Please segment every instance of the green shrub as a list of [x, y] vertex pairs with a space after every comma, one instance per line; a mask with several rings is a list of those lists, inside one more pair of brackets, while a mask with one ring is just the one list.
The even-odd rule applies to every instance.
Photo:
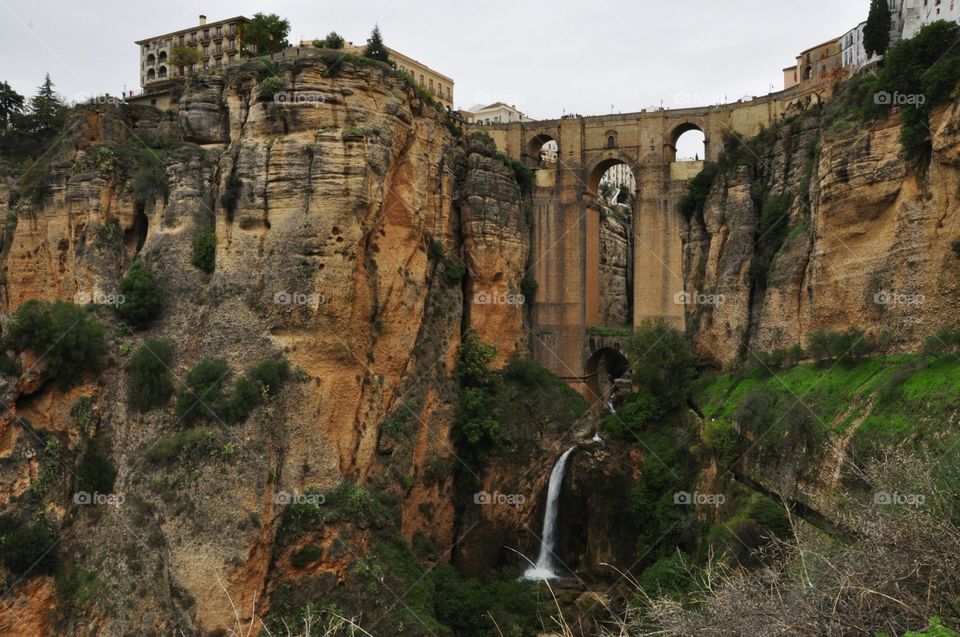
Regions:
[[749, 273], [752, 283], [759, 289], [765, 289], [767, 285], [767, 278], [774, 258], [782, 246], [788, 233], [789, 221], [789, 212], [792, 201], [792, 195], [775, 195], [764, 199], [758, 224], [754, 255], [751, 262]]
[[923, 353], [929, 356], [933, 356], [956, 351], [958, 346], [960, 346], [960, 331], [953, 331], [948, 328], [941, 328], [936, 334], [926, 339], [923, 348]]
[[131, 189], [133, 193], [135, 204], [142, 205], [153, 202], [160, 197], [166, 202], [169, 191], [164, 159], [161, 152], [142, 147], [135, 150], [136, 167], [131, 179]]
[[325, 38], [323, 42], [325, 48], [337, 50], [343, 48], [345, 42], [343, 37], [335, 31], [331, 31]]
[[446, 251], [443, 243], [439, 240], [435, 238], [431, 238], [428, 245], [428, 260], [439, 263], [444, 256]]
[[71, 303], [57, 301], [53, 303], [33, 300], [26, 303], [19, 308], [12, 319], [7, 340], [7, 346], [18, 353], [30, 349], [46, 366], [46, 376], [65, 388], [76, 382], [85, 370], [97, 370], [106, 348], [104, 329], [87, 311]]
[[765, 385], [761, 385], [752, 390], [741, 400], [733, 414], [733, 419], [741, 425], [743, 431], [748, 431], [758, 434], [764, 433], [771, 423], [773, 408], [777, 400], [776, 394]]
[[657, 400], [647, 394], [639, 394], [633, 396], [620, 407], [616, 415], [608, 416], [601, 421], [600, 428], [602, 432], [611, 437], [633, 443], [637, 442], [641, 434], [651, 425], [656, 423], [663, 417], [663, 413]]
[[221, 401], [215, 406], [215, 410], [223, 421], [228, 424], [243, 422], [254, 408], [262, 402], [263, 397], [260, 385], [245, 376], [241, 376], [235, 380], [233, 391], [230, 396]]
[[318, 546], [313, 544], [307, 544], [292, 554], [291, 559], [291, 563], [294, 568], [300, 569], [310, 564], [315, 562], [321, 558], [323, 553], [322, 549]]
[[191, 261], [192, 265], [207, 273], [212, 273], [215, 268], [216, 242], [215, 225], [211, 224], [202, 228], [193, 239]]
[[151, 339], [147, 341], [134, 352], [126, 366], [129, 377], [129, 398], [131, 406], [138, 411], [144, 412], [165, 405], [174, 391], [173, 381], [169, 369], [172, 358], [170, 344], [165, 340]]
[[213, 431], [206, 427], [198, 427], [182, 431], [160, 440], [150, 448], [146, 455], [147, 460], [154, 463], [168, 462], [178, 458], [184, 460], [204, 454], [208, 455], [216, 448], [215, 441], [216, 436]]
[[808, 352], [815, 361], [821, 364], [841, 364], [848, 365], [853, 364], [870, 355], [875, 350], [875, 344], [867, 338], [863, 332], [855, 327], [842, 332], [834, 331], [816, 330], [809, 335]]
[[526, 303], [533, 301], [539, 286], [537, 281], [530, 272], [526, 272], [523, 277], [520, 284], [520, 289]]
[[534, 172], [520, 161], [514, 159], [501, 152], [499, 155], [500, 159], [513, 171], [515, 180], [522, 194], [529, 195], [532, 191], [534, 186], [535, 180]]
[[716, 179], [720, 173], [720, 166], [712, 162], [705, 162], [702, 170], [688, 183], [688, 191], [680, 201], [680, 210], [686, 220], [690, 221], [695, 217], [702, 220], [705, 203]]
[[285, 85], [282, 78], [275, 76], [269, 76], [260, 81], [258, 85], [259, 95], [262, 97], [269, 98], [273, 97], [276, 93], [283, 91]]
[[671, 597], [677, 597], [685, 595], [694, 589], [695, 581], [691, 573], [693, 569], [693, 563], [691, 559], [679, 551], [670, 556], [661, 558], [642, 572], [639, 582], [641, 589], [653, 599], [662, 596]]
[[535, 587], [506, 574], [492, 573], [483, 581], [461, 578], [454, 568], [447, 564], [442, 564], [433, 572], [434, 588], [434, 609], [438, 620], [460, 637], [487, 637], [491, 635], [533, 635], [540, 632], [541, 625], [538, 615], [538, 602]]
[[231, 222], [237, 205], [240, 199], [242, 188], [242, 181], [236, 171], [235, 165], [234, 168], [228, 177], [224, 190], [220, 197], [220, 204], [224, 207], [227, 212], [227, 219]]
[[714, 454], [717, 459], [718, 467], [722, 470], [727, 470], [737, 461], [741, 453], [741, 440], [739, 434], [731, 423], [724, 420], [710, 419], [705, 423], [702, 437], [705, 444]]
[[91, 440], [81, 459], [76, 475], [75, 492], [80, 491], [91, 493], [110, 494], [113, 489], [117, 473], [116, 469], [106, 449], [105, 443], [99, 437]]
[[0, 352], [0, 375], [19, 377], [21, 373], [19, 362], [4, 352]]
[[57, 533], [43, 523], [18, 521], [6, 514], [0, 516], [0, 562], [16, 576], [53, 574], [59, 562], [57, 548], [59, 543]]
[[686, 339], [681, 332], [661, 319], [656, 321], [644, 321], [634, 333], [627, 347], [628, 358], [633, 370], [633, 380], [643, 393], [650, 395], [657, 403], [662, 413], [667, 415], [680, 413], [685, 407], [696, 372], [695, 361]]
[[187, 424], [194, 422], [198, 418], [217, 419], [216, 407], [219, 405], [225, 380], [230, 372], [229, 364], [223, 359], [203, 359], [188, 373], [184, 385], [180, 390], [177, 397], [176, 412], [178, 419]]
[[151, 272], [139, 258], [133, 264], [121, 283], [120, 292], [124, 301], [116, 306], [116, 311], [120, 319], [136, 329], [142, 329], [151, 324], [160, 314], [162, 306], [157, 284]]
[[466, 274], [466, 266], [456, 255], [450, 254], [446, 254], [443, 259], [443, 273], [446, 284], [451, 287], [459, 285], [461, 281]]
[[261, 361], [256, 367], [251, 370], [250, 376], [264, 386], [270, 395], [276, 394], [284, 382], [288, 380], [290, 376], [290, 366], [289, 361], [284, 358]]

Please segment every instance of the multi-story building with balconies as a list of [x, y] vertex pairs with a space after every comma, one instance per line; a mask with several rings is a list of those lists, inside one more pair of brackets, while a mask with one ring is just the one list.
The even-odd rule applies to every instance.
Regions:
[[[214, 68], [220, 68], [238, 59], [240, 55], [243, 32], [248, 19], [240, 16], [207, 24], [206, 16], [200, 14], [197, 26], [135, 42], [140, 48], [140, 83], [145, 92], [153, 92], [168, 88], [191, 72]], [[189, 68], [180, 64], [173, 51], [179, 48], [191, 48], [198, 51], [198, 61]]]

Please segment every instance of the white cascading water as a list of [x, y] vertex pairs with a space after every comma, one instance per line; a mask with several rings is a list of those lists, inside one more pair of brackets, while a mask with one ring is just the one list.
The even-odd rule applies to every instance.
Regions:
[[558, 460], [552, 470], [549, 481], [540, 550], [535, 566], [528, 569], [524, 574], [524, 578], [528, 580], [550, 580], [558, 577], [553, 570], [552, 557], [556, 539], [556, 526], [559, 500], [567, 459], [575, 447], [570, 447]]

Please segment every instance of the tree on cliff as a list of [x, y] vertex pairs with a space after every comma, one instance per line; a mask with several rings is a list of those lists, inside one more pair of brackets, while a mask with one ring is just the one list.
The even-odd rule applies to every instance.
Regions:
[[196, 47], [190, 46], [176, 46], [171, 51], [170, 60], [172, 65], [179, 67], [185, 67], [187, 74], [191, 72], [193, 66], [197, 64], [201, 61], [201, 56], [200, 52]]
[[279, 51], [289, 46], [287, 39], [290, 29], [289, 22], [275, 14], [256, 13], [245, 27], [243, 38], [243, 44], [245, 48], [251, 48], [258, 55], [265, 55]]
[[46, 74], [44, 82], [38, 89], [38, 93], [30, 101], [30, 130], [34, 136], [45, 141], [53, 138], [61, 129], [64, 123], [66, 114], [66, 106], [59, 96], [53, 89], [53, 84], [49, 74]]
[[864, 47], [868, 55], [884, 55], [890, 44], [890, 34], [892, 22], [892, 16], [887, 0], [871, 0], [871, 4], [867, 22], [864, 28]]
[[324, 47], [331, 49], [342, 49], [345, 43], [344, 38], [335, 31], [331, 31], [324, 39]]
[[24, 97], [20, 95], [6, 82], [0, 82], [0, 131], [4, 131], [13, 126], [14, 120], [17, 116], [21, 114], [24, 106]]
[[388, 52], [383, 42], [382, 36], [378, 26], [379, 25], [375, 25], [364, 52], [365, 57], [382, 61], [387, 62], [389, 58]]

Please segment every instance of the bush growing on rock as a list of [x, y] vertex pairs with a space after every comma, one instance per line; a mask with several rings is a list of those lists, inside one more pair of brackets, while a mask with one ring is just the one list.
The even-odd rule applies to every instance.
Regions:
[[665, 416], [676, 414], [685, 408], [689, 393], [696, 374], [695, 361], [685, 337], [681, 332], [661, 319], [656, 321], [645, 321], [635, 332], [627, 348], [629, 361], [633, 370], [633, 383], [655, 400]]
[[84, 371], [98, 369], [106, 348], [104, 328], [85, 310], [72, 303], [62, 301], [50, 302], [33, 300], [26, 303], [19, 308], [12, 319], [6, 345], [18, 353], [30, 349], [38, 358], [38, 363], [46, 365], [46, 376], [65, 388], [75, 383]]
[[176, 412], [177, 418], [187, 425], [199, 418], [217, 419], [216, 407], [220, 401], [226, 378], [231, 371], [225, 359], [203, 359], [195, 365], [187, 375], [184, 386], [180, 390], [177, 397]]
[[41, 522], [23, 523], [6, 514], [0, 516], [0, 562], [16, 576], [53, 574], [59, 562], [57, 550], [58, 540], [57, 533]]
[[209, 274], [213, 272], [215, 268], [216, 238], [215, 227], [211, 224], [201, 229], [193, 239], [191, 263], [199, 269]]
[[136, 329], [142, 329], [150, 325], [160, 314], [162, 305], [157, 284], [153, 275], [143, 262], [138, 258], [120, 284], [120, 293], [123, 298], [123, 303], [117, 304], [116, 311], [120, 319]]
[[126, 367], [130, 377], [129, 386], [129, 399], [132, 407], [142, 413], [166, 404], [174, 389], [169, 367], [171, 360], [171, 348], [167, 341], [151, 339], [138, 348], [131, 358]]

